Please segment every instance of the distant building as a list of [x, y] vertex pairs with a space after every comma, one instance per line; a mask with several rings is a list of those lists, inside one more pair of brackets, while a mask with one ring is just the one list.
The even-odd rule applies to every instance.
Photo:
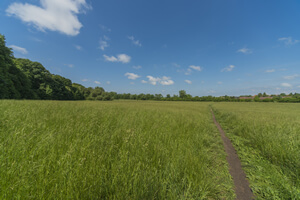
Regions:
[[269, 99], [273, 99], [273, 97], [259, 97], [260, 100]]
[[239, 99], [254, 99], [254, 97], [252, 96], [250, 97], [239, 97]]

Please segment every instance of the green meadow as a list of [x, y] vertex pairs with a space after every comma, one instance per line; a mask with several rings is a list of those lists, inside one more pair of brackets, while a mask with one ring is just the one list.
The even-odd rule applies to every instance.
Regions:
[[162, 102], [140, 101], [118, 101], [106, 102], [84, 101], [22, 101], [0, 100], [0, 199], [234, 199], [235, 196], [226, 158], [218, 131], [212, 122], [209, 103]]
[[215, 112], [217, 119], [231, 140], [239, 156], [250, 183], [251, 188], [258, 199], [300, 199], [300, 104], [263, 103], [217, 103], [212, 106]]
[[300, 199], [300, 104], [262, 103], [242, 103], [180, 102], [140, 101], [28, 101], [0, 100], [0, 199], [235, 199], [233, 182], [229, 172], [223, 145], [220, 135], [212, 120], [211, 108], [236, 149], [256, 199]]

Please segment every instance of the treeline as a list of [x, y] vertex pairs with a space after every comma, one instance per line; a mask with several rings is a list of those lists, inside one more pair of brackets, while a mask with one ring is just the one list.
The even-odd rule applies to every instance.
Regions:
[[85, 90], [90, 90], [90, 93], [87, 93], [88, 96], [87, 100], [109, 100], [116, 99], [139, 100], [145, 100], [168, 101], [208, 101], [219, 102], [223, 101], [228, 102], [300, 102], [300, 93], [288, 94], [282, 93], [279, 95], [268, 95], [265, 93], [260, 93], [254, 96], [248, 95], [238, 97], [234, 96], [223, 96], [219, 97], [209, 96], [194, 96], [187, 94], [185, 90], [180, 90], [178, 94], [172, 96], [168, 93], [165, 97], [161, 94], [133, 94], [127, 93], [119, 94], [115, 92], [104, 92], [105, 96], [97, 96], [97, 95], [102, 88], [88, 88]]
[[161, 94], [133, 94], [127, 93], [119, 94], [115, 92], [107, 92], [101, 87], [89, 87], [87, 88], [82, 85], [75, 83], [68, 79], [59, 75], [52, 74], [40, 63], [31, 61], [27, 59], [15, 58], [11, 49], [6, 46], [4, 36], [0, 34], [0, 99], [30, 99], [53, 100], [110, 100], [117, 99], [140, 100], [174, 101], [234, 101], [277, 102], [300, 102], [300, 94], [296, 93], [287, 95], [283, 93], [279, 95], [266, 95], [266, 93], [250, 96], [252, 95], [238, 97], [230, 96], [217, 97], [211, 96], [194, 97], [183, 90], [180, 90], [178, 95], [172, 95], [168, 94], [164, 96]]
[[254, 96], [248, 95], [249, 98], [243, 98], [244, 96], [239, 97], [233, 96], [223, 96], [219, 97], [209, 96], [194, 96], [187, 94], [184, 90], [180, 90], [178, 95], [174, 95], [172, 96], [168, 94], [164, 97], [163, 95], [159, 94], [129, 94], [131, 93], [120, 94], [114, 93], [113, 99], [120, 99], [141, 100], [148, 100], [169, 101], [201, 101], [222, 102], [280, 102], [293, 103], [300, 102], [300, 94], [298, 93], [291, 94], [287, 95], [283, 93], [279, 95], [274, 95], [269, 98], [264, 98], [260, 97], [257, 95]]
[[86, 88], [80, 84], [74, 83], [71, 80], [61, 76], [52, 74], [47, 70], [44, 67], [41, 63], [28, 60], [29, 59], [14, 58], [12, 50], [6, 46], [5, 37], [0, 34], [0, 99], [31, 99], [54, 100], [82, 100], [86, 99], [109, 100], [111, 96], [106, 93], [103, 88], [98, 87], [94, 88]]

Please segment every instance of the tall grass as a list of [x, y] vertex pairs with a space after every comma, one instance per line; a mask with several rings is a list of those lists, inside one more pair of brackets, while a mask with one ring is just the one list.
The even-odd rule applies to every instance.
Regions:
[[251, 186], [258, 199], [300, 199], [300, 104], [257, 103], [214, 103], [213, 107], [216, 113], [217, 118], [228, 134], [238, 152], [250, 181]]
[[0, 199], [235, 199], [233, 186], [229, 173], [221, 140], [218, 132], [211, 119], [208, 104], [204, 103], [170, 102], [143, 102], [139, 101], [89, 102], [27, 101], [16, 101], [2, 100], [0, 104]]

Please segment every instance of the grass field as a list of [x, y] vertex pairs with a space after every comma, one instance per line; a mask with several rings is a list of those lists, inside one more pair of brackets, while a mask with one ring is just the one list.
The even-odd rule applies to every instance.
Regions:
[[214, 103], [213, 108], [218, 120], [233, 143], [237, 151], [250, 182], [251, 187], [258, 199], [300, 199], [300, 104], [261, 103]]
[[235, 199], [232, 180], [230, 176], [222, 142], [217, 129], [213, 123], [210, 111], [212, 106], [218, 120], [231, 140], [237, 151], [253, 191], [257, 199], [300, 199], [300, 104], [260, 103], [227, 103], [130, 101], [95, 102], [91, 101], [22, 101], [0, 100], [0, 199]]
[[232, 180], [228, 172], [228, 166], [219, 133], [212, 120], [208, 103], [178, 102], [123, 101], [103, 102], [22, 101], [2, 100], [0, 104], [0, 199], [235, 199]]

